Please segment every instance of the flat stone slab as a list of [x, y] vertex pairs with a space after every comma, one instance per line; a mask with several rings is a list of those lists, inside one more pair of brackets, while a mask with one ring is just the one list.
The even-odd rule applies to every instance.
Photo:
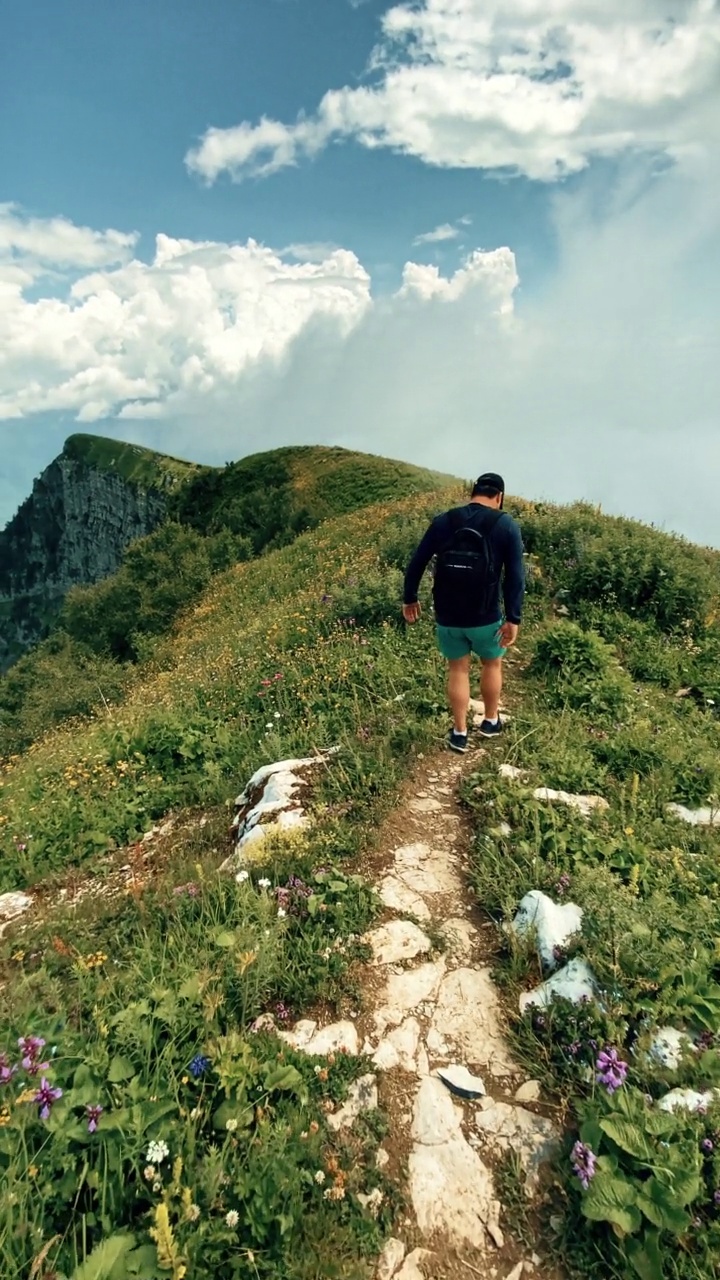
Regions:
[[536, 1080], [531, 1080], [526, 1082], [518, 1088], [514, 1096], [516, 1101], [521, 1102], [536, 1102], [540, 1100], [542, 1091], [542, 1087], [540, 1081]]
[[408, 885], [398, 878], [392, 875], [386, 877], [381, 883], [379, 894], [381, 901], [392, 910], [414, 916], [419, 920], [425, 921], [431, 919], [431, 913], [423, 898]]
[[559, 791], [541, 787], [533, 791], [533, 796], [536, 800], [553, 803], [561, 803], [578, 810], [586, 817], [597, 811], [605, 811], [609, 809], [609, 803], [605, 798], [595, 795], [577, 795], [563, 791]]
[[586, 961], [581, 958], [576, 958], [535, 989], [521, 994], [519, 1002], [520, 1010], [523, 1014], [529, 1006], [548, 1007], [555, 995], [563, 997], [577, 1004], [586, 999], [595, 999], [597, 992], [597, 984], [593, 973]]
[[421, 1269], [423, 1263], [428, 1263], [433, 1256], [430, 1251], [423, 1249], [416, 1249], [406, 1258], [402, 1266], [395, 1276], [393, 1280], [428, 1280], [430, 1272]]
[[536, 1183], [541, 1165], [552, 1157], [559, 1142], [559, 1133], [553, 1122], [521, 1107], [487, 1098], [480, 1105], [475, 1117], [475, 1127], [480, 1134], [491, 1140], [492, 1148], [504, 1152], [511, 1150], [517, 1155], [527, 1175], [527, 1186], [530, 1191]]
[[357, 1056], [359, 1048], [358, 1030], [351, 1021], [341, 1021], [319, 1029], [316, 1022], [304, 1020], [297, 1023], [293, 1030], [279, 1032], [279, 1038], [297, 1050], [312, 1056], [323, 1056], [343, 1051]]
[[415, 1011], [420, 1005], [435, 998], [446, 970], [446, 963], [443, 957], [435, 961], [426, 963], [404, 973], [389, 974], [382, 1006], [378, 1008], [375, 1017], [376, 1024], [384, 1030], [387, 1025], [399, 1025], [407, 1014]]
[[1, 938], [8, 924], [23, 914], [32, 906], [33, 898], [21, 891], [12, 891], [0, 895], [0, 936]]
[[367, 1074], [354, 1081], [349, 1087], [347, 1099], [344, 1104], [337, 1112], [331, 1113], [327, 1116], [327, 1123], [330, 1128], [337, 1132], [345, 1128], [349, 1128], [360, 1114], [377, 1109], [378, 1103], [378, 1094], [376, 1078], [373, 1074]]
[[452, 1064], [445, 1068], [439, 1068], [436, 1074], [453, 1094], [468, 1099], [476, 1099], [484, 1096], [486, 1092], [484, 1082], [479, 1076], [475, 1076], [463, 1064]]
[[720, 809], [703, 807], [696, 809], [690, 809], [678, 803], [671, 803], [666, 806], [668, 812], [689, 824], [698, 826], [711, 826], [720, 825]]
[[425, 895], [457, 893], [460, 887], [460, 882], [451, 862], [452, 855], [431, 849], [427, 846], [415, 845], [398, 850], [395, 855], [395, 875], [417, 893]]
[[442, 981], [431, 1027], [439, 1041], [453, 1045], [459, 1058], [475, 1067], [486, 1067], [495, 1077], [504, 1077], [518, 1070], [512, 1059], [501, 1028], [499, 1003], [496, 989], [492, 981], [489, 968], [475, 969], [461, 967], [448, 974]]
[[431, 949], [430, 939], [417, 925], [407, 920], [397, 919], [378, 927], [366, 935], [364, 941], [371, 946], [373, 953], [373, 964], [378, 965], [389, 965], [412, 959], [419, 955], [428, 953]]
[[429, 796], [423, 797], [416, 797], [409, 802], [409, 807], [411, 811], [418, 813], [435, 813], [441, 810], [443, 806], [441, 802]]
[[421, 1025], [415, 1017], [409, 1017], [398, 1027], [389, 1032], [379, 1045], [373, 1057], [373, 1063], [381, 1069], [392, 1069], [398, 1067], [410, 1073], [418, 1073], [418, 1054], [421, 1032]]
[[535, 930], [537, 947], [544, 967], [551, 970], [557, 968], [556, 949], [563, 950], [572, 939], [581, 932], [583, 913], [581, 908], [573, 903], [558, 904], [541, 891], [533, 890], [524, 896], [520, 903], [517, 913], [509, 928], [522, 938]]
[[446, 941], [448, 950], [455, 958], [465, 961], [469, 960], [478, 937], [477, 930], [469, 921], [460, 917], [452, 917], [443, 923], [441, 931]]
[[376, 1267], [376, 1280], [391, 1280], [404, 1260], [406, 1251], [404, 1243], [396, 1238], [392, 1237], [385, 1243]]

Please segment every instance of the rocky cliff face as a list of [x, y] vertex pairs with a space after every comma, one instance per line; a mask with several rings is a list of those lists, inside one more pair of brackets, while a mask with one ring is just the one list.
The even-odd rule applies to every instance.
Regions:
[[116, 571], [123, 551], [132, 540], [150, 533], [164, 517], [167, 497], [157, 488], [145, 488], [106, 467], [98, 467], [63, 453], [36, 480], [31, 494], [4, 531], [0, 531], [0, 669], [6, 669], [23, 651], [42, 637], [71, 586], [92, 583]]

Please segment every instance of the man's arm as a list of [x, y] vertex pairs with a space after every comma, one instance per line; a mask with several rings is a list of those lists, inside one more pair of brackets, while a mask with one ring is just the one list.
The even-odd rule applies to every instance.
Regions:
[[525, 589], [525, 575], [522, 540], [519, 528], [514, 521], [508, 521], [505, 532], [503, 554], [504, 577], [503, 590], [506, 621], [516, 627], [520, 625]]
[[414, 554], [407, 568], [404, 583], [403, 602], [406, 607], [417, 603], [419, 586], [423, 575], [431, 559], [442, 548], [443, 540], [439, 520], [435, 519], [428, 528]]

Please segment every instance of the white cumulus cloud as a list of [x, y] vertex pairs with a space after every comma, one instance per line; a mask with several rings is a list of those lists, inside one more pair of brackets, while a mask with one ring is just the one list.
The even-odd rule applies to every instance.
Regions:
[[413, 243], [415, 245], [439, 243], [454, 240], [460, 235], [459, 227], [448, 223], [443, 223], [430, 231], [419, 235], [414, 238]]
[[185, 158], [189, 169], [211, 183], [224, 171], [237, 181], [248, 175], [265, 176], [319, 153], [331, 140], [351, 139], [368, 148], [387, 147], [433, 165], [510, 171], [546, 181], [583, 170], [592, 159], [648, 150], [676, 157], [702, 144], [708, 122], [717, 110], [717, 89], [720, 72], [720, 10], [714, 0], [422, 0], [390, 7], [382, 18], [382, 36], [369, 65], [370, 82], [327, 91], [314, 114], [286, 123], [264, 117], [258, 122], [244, 121], [231, 128], [211, 128]]

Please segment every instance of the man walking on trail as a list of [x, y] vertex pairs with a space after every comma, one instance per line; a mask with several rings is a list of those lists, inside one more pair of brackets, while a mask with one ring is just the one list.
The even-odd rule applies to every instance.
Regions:
[[[515, 643], [521, 618], [525, 584], [522, 541], [518, 525], [503, 509], [505, 483], [500, 475], [488, 472], [479, 477], [473, 488], [470, 502], [436, 517], [425, 534], [408, 566], [405, 578], [403, 612], [406, 623], [416, 623], [421, 612], [418, 596], [419, 583], [432, 557], [436, 557], [433, 591], [438, 647], [448, 662], [448, 698], [453, 716], [453, 727], [449, 736], [449, 748], [460, 753], [467, 751], [467, 719], [470, 697], [470, 665], [474, 653], [482, 662], [481, 689], [485, 715], [479, 733], [487, 739], [501, 734], [503, 726], [498, 712], [502, 685], [502, 660], [508, 647]], [[503, 622], [500, 600], [501, 585], [506, 617]]]

